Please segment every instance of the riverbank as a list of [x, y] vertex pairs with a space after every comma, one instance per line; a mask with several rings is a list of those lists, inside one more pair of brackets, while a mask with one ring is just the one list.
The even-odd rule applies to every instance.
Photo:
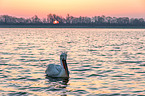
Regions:
[[96, 26], [82, 25], [78, 26], [80, 25], [0, 25], [0, 28], [123, 28], [127, 29], [125, 28], [129, 29], [127, 28], [136, 29], [145, 29], [145, 26]]

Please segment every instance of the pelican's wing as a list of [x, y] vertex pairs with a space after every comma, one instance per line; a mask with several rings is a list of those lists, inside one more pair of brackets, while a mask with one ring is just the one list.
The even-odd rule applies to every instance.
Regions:
[[59, 65], [49, 64], [45, 72], [48, 76], [53, 76], [54, 77], [60, 74], [61, 68], [61, 66]]
[[60, 73], [62, 69], [63, 68], [59, 65], [55, 65], [56, 68], [59, 72]]

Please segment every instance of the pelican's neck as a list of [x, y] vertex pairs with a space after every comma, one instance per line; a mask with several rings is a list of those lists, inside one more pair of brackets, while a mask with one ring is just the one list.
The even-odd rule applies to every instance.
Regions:
[[61, 60], [60, 59], [61, 65], [63, 68], [64, 70], [66, 65], [67, 67], [67, 63], [66, 60]]
[[69, 77], [69, 73], [66, 60], [60, 60], [62, 68], [64, 69], [67, 76]]
[[61, 59], [60, 60], [61, 65], [64, 69], [63, 64], [63, 63]]

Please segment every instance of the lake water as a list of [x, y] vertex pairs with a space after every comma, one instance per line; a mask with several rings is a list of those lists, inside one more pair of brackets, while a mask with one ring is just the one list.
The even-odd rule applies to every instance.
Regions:
[[[21, 95], [26, 96], [30, 95], [33, 96], [49, 96], [54, 95], [71, 96], [80, 95], [84, 96], [113, 95], [122, 95], [126, 96], [131, 95], [145, 95], [145, 29], [87, 29], [89, 28], [83, 29], [65, 29], [61, 28], [55, 29], [51, 28], [41, 29], [33, 28], [35, 29], [19, 28], [5, 29], [1, 28], [0, 31], [0, 95], [17, 96]], [[59, 56], [63, 50], [68, 52], [68, 66], [70, 73], [70, 77], [68, 80], [64, 78], [56, 78], [46, 77], [45, 74], [46, 66], [51, 63], [59, 64]]]

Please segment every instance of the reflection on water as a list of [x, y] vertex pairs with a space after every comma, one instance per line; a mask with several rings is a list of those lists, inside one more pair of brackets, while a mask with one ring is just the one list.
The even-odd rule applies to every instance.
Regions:
[[69, 80], [69, 78], [63, 77], [65, 78], [60, 77], [62, 78], [56, 77], [50, 77], [46, 75], [46, 79], [47, 79], [51, 82], [59, 82], [63, 85], [67, 85], [67, 84]]
[[[66, 95], [66, 92], [62, 90], [64, 90], [66, 90], [67, 84], [68, 86], [69, 78], [62, 78], [54, 77], [50, 77], [46, 76], [46, 83], [48, 86], [49, 91], [60, 91], [61, 89], [63, 92], [64, 93], [60, 95], [64, 95], [62, 96]], [[48, 81], [47, 82], [47, 80], [48, 80]]]
[[[30, 95], [35, 96], [60, 95], [64, 96], [69, 95], [85, 95], [89, 96], [102, 95], [144, 95], [145, 93], [145, 43], [145, 29], [62, 29], [36, 29], [25, 29], [0, 29], [0, 95], [5, 95], [16, 96], [23, 95], [25, 96]], [[70, 73], [70, 78], [53, 78], [45, 76], [45, 72], [47, 64], [60, 64], [59, 57], [61, 51], [68, 51], [68, 60], [67, 60]]]

